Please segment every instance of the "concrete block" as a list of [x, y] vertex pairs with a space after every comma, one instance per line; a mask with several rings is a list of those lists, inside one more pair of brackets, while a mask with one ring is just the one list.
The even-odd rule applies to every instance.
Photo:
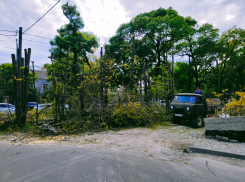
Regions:
[[239, 117], [223, 118], [204, 118], [205, 128], [205, 130], [211, 130], [228, 131], [230, 130], [235, 131], [245, 131], [245, 117], [243, 116]]

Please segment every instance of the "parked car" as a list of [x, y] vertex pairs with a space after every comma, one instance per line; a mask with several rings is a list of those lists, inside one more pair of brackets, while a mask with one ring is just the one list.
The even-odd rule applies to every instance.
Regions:
[[[39, 113], [41, 111], [47, 110], [45, 111], [52, 109], [50, 108], [54, 107], [54, 104], [50, 103], [45, 103], [44, 104], [40, 104], [38, 105], [38, 109]], [[69, 107], [68, 104], [65, 104], [65, 112], [68, 111]], [[37, 109], [37, 106], [36, 106], [32, 109]]]
[[15, 114], [15, 106], [11, 104], [5, 103], [0, 103], [0, 113], [5, 114], [11, 114], [9, 113], [14, 114]]
[[166, 100], [159, 100], [159, 102], [158, 102], [160, 106], [165, 107], [166, 107]]
[[28, 105], [28, 110], [31, 110], [38, 105], [37, 104], [36, 102], [29, 102]]
[[[39, 111], [44, 110], [51, 109], [51, 106], [54, 104], [50, 103], [46, 103], [44, 104], [38, 104], [38, 109]], [[37, 109], [37, 104], [36, 106], [32, 109]]]

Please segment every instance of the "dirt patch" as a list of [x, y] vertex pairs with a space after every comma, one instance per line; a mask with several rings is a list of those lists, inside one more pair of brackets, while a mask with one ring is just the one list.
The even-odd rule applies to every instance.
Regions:
[[36, 144], [53, 144], [57, 142], [54, 140], [35, 140], [33, 141], [29, 141], [25, 144], [35, 145]]
[[130, 129], [118, 131], [106, 131], [99, 133], [92, 134], [88, 133], [80, 135], [66, 136], [49, 136], [44, 138], [36, 137], [27, 137], [21, 140], [18, 139], [24, 136], [13, 136], [13, 140], [5, 140], [5, 142], [10, 142], [18, 145], [19, 144], [33, 145], [42, 144], [48, 145], [59, 144], [59, 145], [64, 144], [74, 145], [84, 147], [92, 146], [98, 149], [108, 150], [112, 152], [123, 150], [134, 152], [136, 151], [140, 152], [144, 152], [147, 157], [156, 159], [167, 160], [172, 160], [172, 161], [185, 159], [188, 155], [182, 152], [188, 150], [191, 143], [176, 140], [167, 136], [165, 131], [171, 132], [171, 127], [161, 127], [155, 130], [144, 128], [140, 128]]
[[183, 152], [184, 151], [188, 151], [191, 145], [190, 143], [177, 141], [173, 140], [168, 140], [167, 142], [163, 143], [163, 146], [171, 149], [176, 150]]

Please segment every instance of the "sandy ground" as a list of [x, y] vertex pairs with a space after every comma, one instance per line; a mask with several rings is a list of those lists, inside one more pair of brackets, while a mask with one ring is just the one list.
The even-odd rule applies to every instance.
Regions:
[[[0, 145], [7, 145], [11, 144], [16, 146], [25, 145], [36, 145], [40, 144], [51, 145], [75, 145], [81, 147], [89, 147], [91, 146], [100, 149], [109, 150], [112, 152], [118, 152], [121, 150], [128, 150], [137, 152], [144, 152], [147, 157], [153, 159], [171, 161], [183, 161], [189, 159], [193, 154], [189, 152], [189, 146], [195, 146], [200, 145], [201, 142], [218, 142], [206, 139], [204, 133], [204, 128], [198, 129], [194, 129], [190, 127], [184, 126], [176, 126], [171, 125], [167, 126], [163, 126], [156, 129], [141, 128], [127, 129], [119, 131], [114, 131], [110, 130], [92, 134], [89, 132], [79, 135], [74, 135], [66, 136], [62, 135], [58, 136], [48, 136], [44, 138], [41, 138], [37, 136], [31, 136], [25, 133], [16, 133], [9, 135], [0, 135]], [[233, 162], [235, 162], [245, 166], [245, 161], [233, 159]], [[229, 145], [223, 143], [218, 144], [224, 146], [228, 149]], [[232, 160], [228, 158], [220, 157], [221, 160]], [[240, 145], [239, 143], [234, 145]]]

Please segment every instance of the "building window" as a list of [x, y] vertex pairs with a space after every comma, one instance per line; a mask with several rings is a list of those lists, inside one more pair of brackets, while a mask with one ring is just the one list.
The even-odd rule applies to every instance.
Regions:
[[43, 90], [46, 90], [48, 88], [48, 84], [43, 84]]

